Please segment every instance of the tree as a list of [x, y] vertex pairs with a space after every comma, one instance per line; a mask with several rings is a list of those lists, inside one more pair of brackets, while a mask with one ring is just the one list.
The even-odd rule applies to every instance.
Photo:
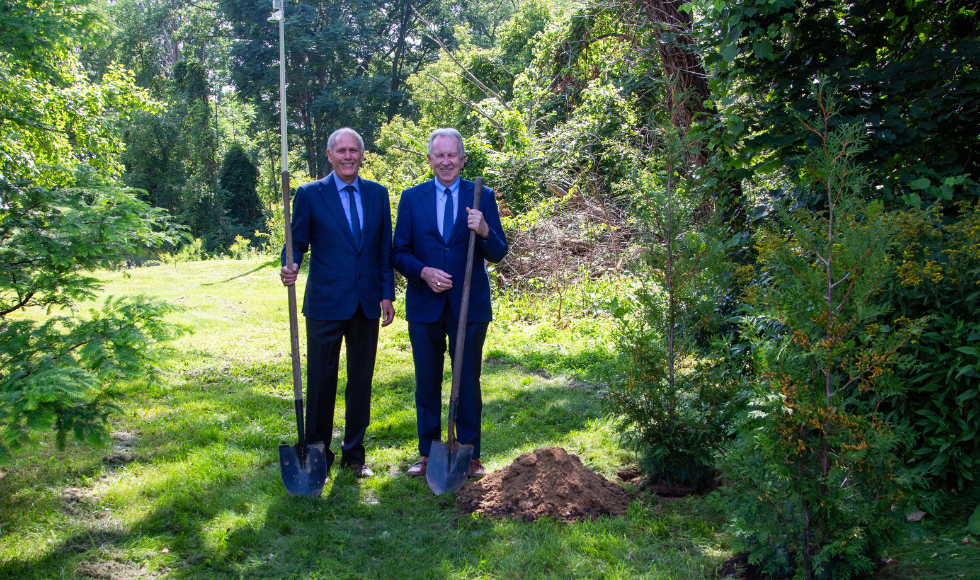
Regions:
[[222, 161], [219, 177], [219, 189], [222, 199], [222, 204], [228, 217], [239, 227], [247, 231], [255, 226], [263, 216], [262, 203], [256, 192], [258, 181], [259, 171], [242, 145], [236, 143], [229, 150]]
[[743, 3], [699, 1], [695, 13], [703, 16], [697, 27], [707, 48], [704, 61], [716, 78], [712, 82], [713, 102], [723, 105], [719, 118], [714, 121], [716, 142], [735, 146], [728, 161], [742, 179], [787, 164], [808, 147], [817, 146], [816, 138], [794, 122], [793, 109], [814, 107], [811, 88], [815, 78], [824, 78], [842, 99], [838, 123], [866, 122], [867, 148], [857, 161], [868, 169], [871, 183], [868, 194], [900, 207], [957, 200], [980, 195], [980, 112], [974, 105], [980, 98], [980, 70], [972, 64], [980, 60], [977, 5], [969, 0], [931, 2], [868, 0], [845, 2], [826, 0], [751, 0]]
[[[289, 133], [301, 142], [309, 176], [320, 176], [326, 165], [326, 140], [332, 131], [343, 126], [352, 126], [362, 134], [370, 147], [380, 125], [404, 110], [403, 81], [435, 57], [439, 46], [423, 32], [427, 29], [452, 43], [452, 17], [442, 3], [434, 0], [381, 2], [369, 0], [342, 3], [324, 0], [285, 3], [287, 103]], [[222, 0], [221, 7], [232, 27], [236, 40], [232, 48], [232, 78], [242, 97], [251, 101], [268, 126], [278, 128], [278, 50], [277, 27], [266, 23], [270, 6], [245, 0]]]
[[[99, 84], [90, 82], [77, 57], [79, 44], [99, 22], [83, 1], [41, 0], [24, 4], [5, 3], [0, 14], [0, 366], [0, 462], [14, 450], [34, 440], [38, 433], [55, 429], [60, 446], [68, 433], [92, 442], [105, 437], [105, 422], [118, 396], [114, 383], [122, 377], [152, 375], [153, 344], [171, 337], [175, 331], [161, 320], [169, 306], [144, 298], [108, 300], [87, 319], [74, 314], [46, 316], [42, 309], [73, 307], [81, 300], [93, 297], [101, 283], [89, 273], [96, 268], [112, 266], [139, 250], [156, 246], [169, 239], [164, 211], [152, 209], [114, 181], [120, 143], [116, 120], [153, 104], [133, 85], [131, 75], [110, 67]], [[30, 20], [33, 34], [22, 34], [19, 25]], [[10, 317], [33, 308], [29, 316]]]
[[746, 297], [751, 315], [770, 328], [780, 328], [778, 339], [757, 340], [755, 364], [761, 378], [755, 411], [745, 424], [735, 451], [726, 459], [728, 473], [737, 483], [730, 492], [735, 535], [751, 559], [773, 577], [818, 578], [847, 578], [874, 573], [881, 550], [895, 534], [895, 521], [914, 475], [901, 464], [902, 430], [878, 406], [900, 387], [891, 371], [902, 364], [899, 349], [922, 332], [925, 321], [890, 315], [890, 306], [874, 300], [895, 269], [888, 257], [895, 233], [895, 217], [885, 212], [881, 200], [867, 201], [868, 173], [856, 163], [864, 151], [864, 124], [834, 124], [835, 109], [824, 84], [819, 84], [814, 99], [816, 110], [799, 121], [819, 143], [798, 161], [800, 184], [822, 198], [822, 211], [780, 209], [778, 222], [768, 226], [758, 239], [761, 283]]

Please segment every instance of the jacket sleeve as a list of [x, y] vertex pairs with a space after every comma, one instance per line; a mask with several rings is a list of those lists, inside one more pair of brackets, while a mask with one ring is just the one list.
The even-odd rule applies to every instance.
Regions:
[[[290, 224], [293, 244], [293, 262], [301, 266], [303, 262], [303, 258], [309, 247], [310, 241], [310, 212], [306, 187], [299, 187], [294, 197]], [[289, 266], [286, 262], [286, 249], [284, 245], [281, 256], [281, 262], [283, 266]]]
[[382, 238], [379, 246], [378, 261], [380, 269], [382, 284], [382, 300], [395, 300], [395, 292], [394, 275], [391, 252], [392, 250], [392, 227], [390, 201], [388, 190], [382, 187], [381, 191], [383, 195], [382, 226]]
[[488, 238], [482, 244], [482, 248], [485, 259], [493, 263], [498, 263], [505, 257], [508, 251], [506, 236], [503, 230], [493, 190], [485, 186], [481, 197], [487, 201], [480, 200], [485, 220], [489, 228]]
[[415, 257], [414, 225], [412, 222], [411, 195], [407, 190], [402, 192], [400, 197], [394, 231], [392, 254], [392, 262], [395, 269], [404, 275], [408, 283], [417, 288], [421, 285], [420, 274], [425, 265]]

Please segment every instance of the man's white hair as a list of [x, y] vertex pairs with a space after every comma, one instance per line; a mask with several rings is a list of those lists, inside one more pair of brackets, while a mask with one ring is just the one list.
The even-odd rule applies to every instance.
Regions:
[[450, 128], [440, 128], [432, 131], [428, 139], [427, 153], [431, 155], [432, 146], [434, 139], [441, 136], [450, 137], [457, 139], [460, 148], [461, 156], [465, 157], [465, 149], [462, 136], [456, 129]]
[[329, 136], [327, 144], [328, 150], [332, 153], [338, 137], [343, 134], [349, 134], [355, 136], [358, 142], [362, 153], [364, 150], [364, 142], [362, 136], [354, 130], [348, 127], [344, 127], [335, 131]]

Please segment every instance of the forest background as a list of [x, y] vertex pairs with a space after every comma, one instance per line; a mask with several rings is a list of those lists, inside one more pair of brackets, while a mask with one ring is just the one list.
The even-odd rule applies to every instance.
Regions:
[[[324, 175], [326, 136], [341, 125], [356, 128], [366, 140], [364, 175], [397, 192], [431, 176], [424, 157], [426, 134], [435, 127], [456, 126], [466, 138], [466, 177], [481, 176], [496, 189], [512, 251], [491, 271], [497, 294], [540, 302], [517, 317], [546, 316], [560, 327], [573, 315], [616, 320], [618, 361], [609, 381], [608, 410], [651, 479], [708, 489], [721, 473], [737, 546], [773, 576], [841, 577], [873, 571], [896, 517], [936, 508], [952, 496], [975, 506], [980, 465], [980, 170], [980, 29], [975, 2], [747, 0], [549, 2], [545, 0], [285, 2], [287, 103], [293, 185]], [[153, 368], [152, 346], [182, 332], [162, 320], [173, 306], [150, 299], [108, 300], [91, 319], [58, 309], [95, 296], [102, 284], [91, 272], [104, 267], [277, 254], [283, 239], [279, 170], [278, 43], [269, 3], [249, 0], [148, 1], [6, 0], [0, 6], [0, 241], [0, 430], [0, 459], [8, 461], [52, 427], [61, 446], [71, 436], [96, 442], [106, 438], [105, 420], [119, 410], [115, 382]], [[592, 288], [587, 306], [571, 311], [568, 298]], [[48, 317], [18, 316], [45, 307]]]

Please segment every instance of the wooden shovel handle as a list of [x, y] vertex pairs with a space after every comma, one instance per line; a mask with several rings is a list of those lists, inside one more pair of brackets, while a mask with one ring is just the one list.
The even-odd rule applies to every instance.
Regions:
[[[449, 409], [447, 444], [452, 451], [456, 443], [455, 432], [456, 408], [458, 403], [459, 387], [462, 369], [462, 365], [465, 349], [465, 343], [472, 270], [473, 266], [476, 240], [476, 231], [471, 229], [469, 235], [467, 257], [463, 283], [463, 289], [459, 313], [458, 327], [453, 369], [451, 393]], [[472, 208], [479, 210], [483, 185], [481, 177], [477, 177], [475, 181], [474, 197]]]
[[[288, 299], [293, 384], [299, 447], [304, 448], [305, 436], [303, 425], [302, 406], [303, 395], [302, 388], [301, 367], [299, 347], [297, 301], [295, 283], [287, 287]], [[289, 171], [282, 171], [282, 180], [283, 218], [285, 234], [286, 266], [291, 268], [293, 263], [293, 247], [291, 229], [291, 216], [289, 200]]]

